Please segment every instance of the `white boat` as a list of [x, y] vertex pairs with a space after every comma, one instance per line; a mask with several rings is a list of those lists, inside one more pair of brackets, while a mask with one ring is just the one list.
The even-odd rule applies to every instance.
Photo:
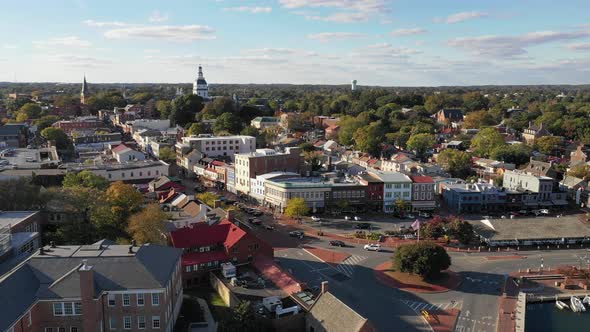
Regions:
[[557, 308], [561, 310], [569, 308], [567, 307], [569, 306], [565, 303], [559, 300], [557, 300], [555, 304]]
[[586, 295], [583, 299], [583, 301], [582, 299], [583, 304], [589, 305], [590, 303], [590, 296], [588, 295]]
[[571, 306], [572, 310], [575, 312], [581, 312], [586, 311], [586, 309], [582, 302], [579, 298], [573, 296], [570, 298]]

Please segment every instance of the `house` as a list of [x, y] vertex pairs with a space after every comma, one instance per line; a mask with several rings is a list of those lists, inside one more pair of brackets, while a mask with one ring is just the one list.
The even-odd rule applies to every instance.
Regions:
[[465, 148], [462, 141], [454, 140], [447, 143], [443, 143], [442, 146], [443, 148], [447, 149], [464, 150]]
[[434, 180], [429, 176], [409, 176], [412, 181], [412, 197], [411, 202], [413, 211], [433, 211], [436, 207], [434, 185]]
[[576, 196], [576, 192], [580, 189], [585, 190], [588, 186], [588, 181], [583, 179], [578, 178], [571, 176], [565, 176], [565, 177], [559, 184], [561, 189], [568, 192], [568, 198], [572, 199]]
[[587, 162], [588, 156], [583, 150], [584, 146], [585, 145], [581, 144], [579, 145], [578, 145], [575, 151], [571, 152], [570, 157], [570, 161], [569, 166], [572, 167], [579, 165], [584, 164]]
[[529, 124], [528, 128], [525, 128], [523, 133], [522, 136], [525, 142], [528, 144], [532, 145], [539, 138], [544, 136], [548, 136], [550, 134], [549, 132], [545, 127], [543, 123], [539, 125], [534, 124], [531, 120]]
[[273, 127], [280, 126], [280, 119], [277, 117], [257, 117], [252, 120], [251, 119], [250, 125], [260, 130], [260, 129], [264, 129]]
[[473, 164], [475, 170], [481, 179], [489, 180], [496, 176], [502, 176], [505, 170], [514, 170], [516, 166], [511, 163], [506, 163], [499, 161], [491, 159], [481, 158], [474, 158]]
[[156, 161], [150, 160], [145, 160], [141, 161], [132, 161], [124, 163], [68, 164], [64, 165], [68, 172], [79, 172], [84, 170], [88, 170], [95, 174], [103, 177], [112, 182], [119, 181], [123, 181], [129, 183], [146, 183], [162, 175], [168, 175], [170, 165], [160, 160]]
[[131, 161], [142, 161], [146, 159], [145, 154], [139, 151], [133, 149], [124, 144], [120, 144], [115, 147], [111, 150], [114, 158], [120, 163], [125, 163]]
[[383, 203], [384, 185], [383, 181], [379, 178], [370, 173], [366, 172], [360, 172], [357, 176], [359, 183], [367, 187], [367, 200], [366, 198], [367, 209], [370, 211], [374, 211], [378, 212], [383, 211]]
[[193, 224], [189, 227], [181, 228], [169, 233], [173, 247], [183, 249], [182, 262], [182, 277], [185, 287], [190, 287], [209, 280], [208, 273], [213, 270], [221, 269], [221, 263], [230, 262], [235, 265], [248, 264], [256, 260], [258, 256], [273, 257], [273, 248], [262, 241], [252, 234], [246, 231], [229, 220], [230, 216], [217, 224], [197, 223]]
[[376, 330], [368, 319], [365, 318], [341, 301], [326, 289], [327, 288], [326, 281], [322, 285], [322, 291], [319, 297], [315, 302], [306, 316], [306, 331], [323, 332], [372, 332]]
[[528, 165], [522, 171], [528, 174], [539, 176], [548, 177], [558, 181], [562, 178], [563, 174], [552, 167], [554, 163], [550, 162], [546, 162], [535, 160], [531, 157]]
[[459, 109], [442, 109], [433, 115], [433, 116], [436, 121], [441, 124], [448, 125], [452, 123], [457, 123], [462, 122], [464, 118], [463, 113], [463, 111]]
[[336, 138], [340, 129], [340, 126], [335, 124], [325, 128], [325, 136], [327, 139], [331, 139]]
[[560, 191], [558, 187], [555, 185], [555, 179], [545, 176], [536, 175], [521, 171], [505, 171], [503, 179], [503, 187], [510, 190], [534, 194], [532, 198], [534, 200], [531, 205], [535, 203], [542, 207], [562, 206], [567, 205], [566, 198], [566, 192]]
[[27, 127], [23, 124], [6, 124], [0, 127], [0, 148], [10, 147], [15, 148], [26, 148], [28, 141], [28, 131]]
[[169, 192], [172, 188], [177, 192], [183, 192], [187, 188], [181, 184], [181, 180], [170, 176], [161, 176], [149, 182], [148, 187], [149, 192], [153, 192], [158, 193]]
[[181, 250], [150, 244], [139, 246], [116, 245], [109, 241], [103, 240], [93, 244], [82, 246], [49, 246], [43, 247], [23, 263], [2, 277], [0, 285], [0, 331], [62, 331], [141, 330], [172, 331], [178, 317], [183, 298], [181, 278]]

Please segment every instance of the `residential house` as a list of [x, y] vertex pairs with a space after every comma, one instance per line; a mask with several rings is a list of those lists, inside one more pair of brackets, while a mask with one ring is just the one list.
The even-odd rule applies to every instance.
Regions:
[[280, 119], [277, 117], [257, 117], [252, 120], [251, 119], [250, 125], [260, 130], [275, 127], [280, 126]]
[[429, 176], [409, 176], [412, 181], [412, 196], [411, 203], [413, 211], [433, 211], [436, 207], [435, 195], [434, 180]]
[[452, 123], [457, 123], [462, 122], [464, 117], [463, 115], [463, 111], [459, 109], [442, 109], [433, 115], [433, 116], [436, 121], [441, 124], [448, 125]]
[[182, 192], [186, 190], [186, 187], [182, 184], [180, 179], [173, 177], [164, 175], [157, 178], [149, 182], [148, 187], [149, 192], [153, 192], [159, 194], [163, 193], [168, 192], [173, 189], [177, 192]]
[[250, 153], [255, 151], [256, 147], [256, 138], [251, 136], [222, 136], [200, 135], [197, 137], [182, 137], [181, 141], [175, 144], [177, 156], [177, 163], [190, 172], [193, 168], [194, 164], [185, 165], [180, 162], [184, 156], [188, 155], [192, 151], [197, 151], [202, 155], [208, 157], [227, 157], [233, 160], [235, 154], [244, 153]]
[[550, 134], [548, 130], [546, 128], [542, 122], [539, 126], [535, 124], [531, 121], [530, 120], [528, 128], [525, 128], [522, 135], [523, 138], [526, 143], [532, 145], [539, 138], [544, 136], [548, 136]]
[[552, 167], [554, 163], [550, 162], [546, 162], [535, 160], [531, 157], [529, 162], [527, 166], [522, 171], [528, 174], [552, 178], [552, 179], [557, 181], [561, 180], [563, 174]]
[[337, 138], [338, 134], [340, 130], [340, 126], [335, 124], [336, 125], [332, 125], [325, 128], [325, 138], [328, 139], [332, 139]]
[[511, 163], [507, 163], [491, 159], [481, 158], [474, 158], [473, 162], [474, 168], [479, 177], [485, 180], [489, 180], [497, 176], [502, 176], [505, 170], [514, 170], [516, 166]]
[[98, 331], [111, 330], [118, 331], [133, 330], [162, 331], [171, 332], [179, 314], [183, 299], [183, 292], [181, 280], [181, 250], [150, 244], [139, 246], [116, 245], [104, 240], [91, 245], [79, 246], [48, 246], [42, 248], [22, 264], [3, 276], [0, 283], [0, 331], [37, 331], [54, 332]]
[[0, 127], [0, 148], [4, 148], [8, 147], [13, 148], [25, 148], [28, 143], [29, 132], [27, 128], [24, 124], [6, 124]]
[[571, 152], [570, 157], [570, 161], [569, 166], [572, 167], [579, 165], [585, 164], [586, 163], [588, 159], [588, 155], [583, 151], [585, 145], [581, 144], [579, 145], [578, 145], [575, 151]]
[[133, 149], [124, 144], [120, 144], [111, 149], [114, 158], [120, 163], [124, 163], [132, 161], [142, 161], [146, 159], [145, 154], [139, 151]]
[[258, 258], [258, 256], [273, 257], [272, 247], [268, 245], [247, 231], [233, 223], [228, 218], [216, 224], [199, 223], [193, 224], [189, 227], [180, 228], [170, 233], [171, 242], [174, 247], [183, 249], [182, 262], [182, 276], [185, 287], [191, 287], [209, 280], [208, 273], [213, 270], [220, 269], [222, 263], [229, 262], [235, 265], [249, 264]]

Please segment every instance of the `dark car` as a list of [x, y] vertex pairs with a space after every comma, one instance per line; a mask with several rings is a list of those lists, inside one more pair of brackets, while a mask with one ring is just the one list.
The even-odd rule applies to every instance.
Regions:
[[338, 240], [333, 240], [328, 243], [332, 246], [346, 247], [346, 246], [345, 242]]
[[304, 232], [300, 231], [293, 231], [289, 232], [289, 234], [291, 237], [297, 237], [301, 239], [304, 237]]
[[265, 229], [267, 230], [271, 230], [270, 231], [274, 230], [274, 226], [270, 225], [265, 225]]
[[369, 229], [371, 226], [371, 224], [367, 223], [358, 223], [360, 224], [356, 224], [355, 227], [357, 229]]
[[255, 218], [249, 218], [248, 221], [253, 224], [256, 225], [260, 225], [261, 223], [261, 221], [259, 219]]
[[258, 210], [254, 210], [252, 213], [252, 215], [257, 216], [255, 217], [259, 217], [263, 215], [264, 214], [263, 212]]

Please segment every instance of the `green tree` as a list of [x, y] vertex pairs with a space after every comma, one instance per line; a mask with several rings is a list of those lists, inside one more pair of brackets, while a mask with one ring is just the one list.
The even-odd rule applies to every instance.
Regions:
[[26, 114], [27, 119], [36, 119], [40, 117], [42, 112], [41, 108], [38, 104], [34, 103], [28, 103], [24, 105], [19, 109], [19, 113]]
[[209, 206], [212, 207], [214, 206], [215, 201], [219, 200], [219, 196], [211, 192], [206, 192], [196, 195], [196, 198], [200, 201]]
[[41, 136], [48, 141], [54, 141], [58, 149], [66, 149], [70, 146], [70, 142], [67, 135], [62, 129], [58, 128], [49, 127], [41, 130]]
[[214, 125], [213, 130], [216, 135], [222, 132], [228, 132], [234, 134], [240, 133], [241, 126], [240, 119], [235, 115], [231, 113], [222, 113], [217, 119]]
[[153, 94], [149, 92], [138, 92], [140, 93], [136, 93], [131, 96], [131, 101], [134, 103], [140, 104], [144, 104], [148, 101], [153, 98]]
[[448, 223], [448, 227], [450, 235], [454, 238], [458, 240], [462, 244], [468, 244], [474, 237], [474, 232], [473, 227], [470, 223], [459, 218], [454, 218]]
[[438, 277], [441, 271], [443, 271], [449, 268], [451, 264], [451, 259], [444, 248], [432, 242], [426, 241], [418, 243], [403, 245], [398, 248], [393, 257], [393, 264], [394, 268], [400, 271], [419, 275], [426, 279], [432, 279]]
[[20, 178], [16, 179], [9, 179], [0, 181], [0, 210], [8, 211], [19, 210], [38, 210], [44, 207], [49, 198], [46, 192], [42, 191], [40, 186], [34, 184], [31, 178]]
[[235, 114], [237, 111], [234, 102], [231, 98], [227, 97], [220, 97], [222, 98], [217, 98], [211, 102], [206, 104], [202, 111], [203, 113], [208, 115], [214, 118], [223, 114], [224, 113], [231, 113]]
[[407, 211], [407, 210], [411, 205], [408, 201], [401, 199], [397, 199], [394, 204], [396, 209], [396, 211], [400, 212], [403, 211]]
[[484, 127], [493, 125], [497, 124], [494, 118], [490, 112], [485, 110], [478, 111], [472, 112], [466, 115], [464, 119], [463, 128], [474, 128], [478, 129]]
[[143, 195], [132, 186], [121, 181], [117, 181], [110, 185], [106, 192], [106, 199], [111, 205], [111, 209], [121, 220], [125, 220], [132, 214], [138, 211], [143, 203]]
[[129, 219], [128, 233], [140, 244], [147, 243], [151, 243], [163, 245], [167, 244], [166, 236], [165, 221], [167, 220], [167, 216], [160, 208], [159, 204], [155, 203], [149, 205], [143, 210], [132, 215]]
[[435, 143], [435, 139], [433, 135], [424, 133], [417, 134], [411, 135], [407, 142], [407, 148], [411, 150], [415, 151], [418, 156], [422, 157], [428, 149], [433, 147]]
[[353, 137], [355, 142], [355, 147], [360, 150], [368, 153], [374, 156], [380, 156], [381, 148], [385, 138], [384, 135], [384, 129], [379, 121], [371, 123], [368, 127], [358, 128]]
[[176, 160], [176, 154], [174, 150], [173, 150], [169, 147], [164, 147], [159, 150], [159, 159], [169, 163], [171, 162], [175, 162]]
[[61, 119], [57, 116], [53, 115], [48, 115], [41, 117], [33, 122], [36, 127], [37, 125], [37, 131], [40, 132], [44, 129], [51, 126], [54, 123], [60, 120]]
[[102, 191], [106, 190], [109, 186], [109, 181], [105, 178], [101, 176], [95, 174], [88, 170], [84, 170], [76, 173], [74, 172], [67, 173], [64, 178], [62, 185], [67, 188], [77, 188], [81, 187], [88, 188], [93, 188]]
[[310, 211], [310, 210], [305, 201], [303, 198], [296, 197], [288, 200], [286, 208], [284, 214], [290, 217], [299, 219], [303, 216], [307, 215]]
[[535, 142], [535, 148], [540, 152], [546, 154], [551, 155], [557, 151], [558, 151], [561, 145], [562, 145], [562, 141], [560, 137], [554, 136], [545, 136], [538, 138]]
[[518, 166], [528, 163], [532, 150], [530, 147], [524, 144], [517, 144], [513, 145], [502, 146], [498, 147], [493, 150], [490, 156], [493, 159], [501, 161], [508, 163], [513, 163]]
[[309, 142], [306, 142], [301, 144], [300, 143], [299, 148], [304, 152], [312, 152], [316, 150], [313, 144]]
[[199, 122], [194, 122], [196, 123], [192, 123], [189, 128], [187, 134], [190, 136], [197, 136], [205, 133], [205, 128], [203, 124]]
[[477, 133], [471, 142], [471, 148], [477, 156], [488, 158], [491, 154], [493, 150], [506, 145], [503, 136], [494, 128], [484, 128]]
[[172, 111], [172, 102], [168, 100], [158, 100], [156, 103], [156, 109], [159, 113], [161, 119], [167, 119], [169, 118]]
[[437, 159], [438, 163], [442, 165], [446, 171], [450, 173], [454, 177], [464, 178], [468, 176], [470, 172], [471, 168], [471, 156], [467, 152], [450, 149], [445, 149], [438, 155]]
[[195, 121], [195, 115], [203, 109], [202, 98], [199, 96], [190, 94], [177, 97], [172, 102], [171, 106], [171, 110], [168, 118], [170, 119], [172, 123], [177, 125], [184, 126], [188, 123]]
[[317, 171], [321, 169], [322, 160], [321, 158], [324, 154], [319, 151], [308, 151], [310, 152], [305, 152], [303, 153], [304, 157], [304, 161], [309, 165], [310, 165], [312, 171]]

